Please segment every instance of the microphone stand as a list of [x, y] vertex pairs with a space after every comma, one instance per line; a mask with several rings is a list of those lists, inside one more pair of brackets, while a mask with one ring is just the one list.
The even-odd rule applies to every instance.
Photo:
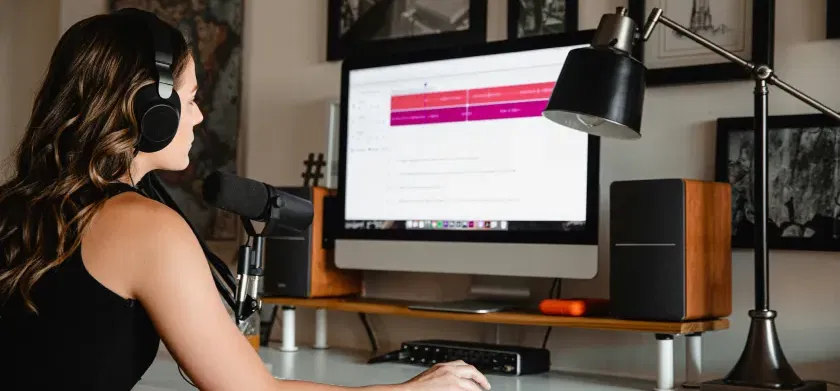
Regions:
[[256, 311], [260, 310], [262, 305], [259, 295], [259, 286], [263, 273], [263, 262], [264, 234], [272, 221], [268, 222], [261, 233], [257, 234], [250, 219], [239, 216], [248, 235], [246, 243], [240, 246], [238, 253], [235, 301], [234, 308], [235, 318], [238, 324], [246, 320]]
[[311, 215], [305, 217], [287, 209], [294, 204], [286, 194], [274, 188], [269, 188], [268, 216], [265, 220], [265, 224], [261, 232], [257, 233], [250, 219], [243, 216], [239, 216], [249, 237], [246, 243], [239, 248], [237, 266], [237, 284], [233, 308], [238, 326], [255, 312], [263, 308], [260, 296], [260, 283], [264, 273], [263, 264], [263, 253], [265, 238], [270, 235], [286, 234], [305, 230], [311, 223]]

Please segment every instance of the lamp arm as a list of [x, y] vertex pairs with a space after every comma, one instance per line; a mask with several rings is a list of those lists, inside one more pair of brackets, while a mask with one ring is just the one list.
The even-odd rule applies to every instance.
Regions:
[[779, 78], [773, 73], [767, 80], [769, 84], [776, 86], [795, 98], [812, 107], [839, 122], [840, 122], [840, 115], [832, 109], [785, 82]]
[[750, 73], [754, 74], [757, 79], [765, 79], [768, 84], [776, 86], [795, 98], [839, 122], [840, 122], [840, 114], [818, 101], [780, 79], [768, 65], [758, 65], [744, 59], [672, 20], [662, 14], [662, 9], [654, 7], [644, 26], [640, 38], [643, 42], [648, 40], [657, 24], [661, 23], [717, 54], [740, 66]]

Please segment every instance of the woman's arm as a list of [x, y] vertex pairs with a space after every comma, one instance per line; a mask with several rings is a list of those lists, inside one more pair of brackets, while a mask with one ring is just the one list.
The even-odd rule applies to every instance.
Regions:
[[[196, 238], [184, 220], [176, 213], [164, 205], [139, 197], [128, 207], [145, 209], [143, 213], [137, 210], [125, 214], [139, 217], [140, 221], [126, 219], [136, 233], [133, 246], [139, 247], [131, 255], [137, 265], [132, 282], [132, 293], [146, 309], [167, 348], [186, 373], [201, 390], [264, 390], [293, 389], [288, 387], [278, 387], [278, 383], [264, 366], [260, 358], [238, 329], [226, 310], [213, 282], [209, 266]], [[327, 386], [313, 387], [313, 391], [332, 391]]]
[[[138, 196], [130, 202], [121, 202], [113, 207], [126, 209], [108, 215], [120, 217], [119, 230], [126, 230], [120, 237], [130, 238], [125, 253], [131, 270], [126, 272], [131, 278], [131, 295], [137, 298], [149, 314], [164, 343], [175, 359], [201, 390], [235, 391], [246, 390], [344, 391], [352, 389], [308, 382], [279, 380], [274, 378], [265, 367], [260, 357], [242, 335], [227, 312], [215, 287], [208, 264], [197, 240], [187, 224], [179, 215], [164, 205]], [[473, 368], [461, 361], [437, 366], [400, 385], [362, 387], [367, 391], [480, 391], [479, 383], [489, 390], [486, 378]]]
[[[361, 387], [356, 390], [373, 391], [475, 391], [490, 390], [490, 385], [486, 378], [472, 366], [460, 360], [437, 364], [415, 377], [404, 383], [398, 385]], [[322, 386], [304, 382], [288, 381], [282, 381], [290, 385], [292, 389], [303, 391], [332, 391], [347, 390], [347, 388], [337, 387], [326, 389]]]

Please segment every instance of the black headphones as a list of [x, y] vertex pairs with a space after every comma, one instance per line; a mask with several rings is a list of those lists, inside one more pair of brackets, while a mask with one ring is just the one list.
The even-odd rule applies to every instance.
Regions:
[[179, 124], [181, 109], [180, 99], [174, 88], [174, 79], [171, 68], [173, 60], [171, 37], [167, 26], [153, 13], [133, 8], [126, 8], [116, 11], [116, 14], [123, 14], [135, 17], [146, 25], [152, 39], [153, 44], [156, 82], [142, 87], [137, 93], [134, 99], [133, 106], [135, 117], [139, 125], [139, 136], [136, 147], [137, 151], [150, 153], [159, 151], [166, 147], [176, 135]]

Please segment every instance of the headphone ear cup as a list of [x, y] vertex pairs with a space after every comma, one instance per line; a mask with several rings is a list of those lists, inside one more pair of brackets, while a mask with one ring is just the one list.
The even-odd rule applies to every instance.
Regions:
[[180, 120], [181, 108], [180, 99], [177, 93], [173, 88], [171, 96], [167, 99], [162, 99], [158, 94], [157, 83], [143, 86], [135, 95], [134, 106], [135, 117], [139, 125], [139, 138], [137, 146], [138, 151], [149, 153], [160, 151], [168, 145], [176, 135]]

